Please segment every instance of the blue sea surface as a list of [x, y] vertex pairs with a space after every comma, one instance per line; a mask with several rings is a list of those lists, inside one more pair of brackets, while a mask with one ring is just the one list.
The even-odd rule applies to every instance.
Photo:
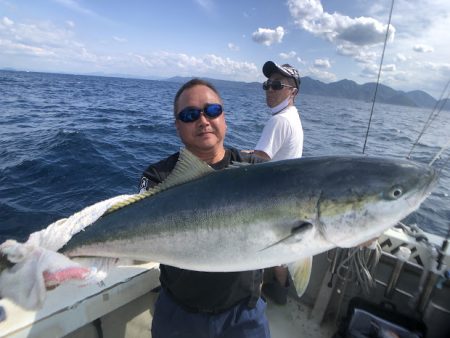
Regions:
[[[181, 84], [162, 81], [24, 72], [0, 71], [0, 243], [9, 238], [25, 241], [30, 233], [36, 231], [61, 218], [67, 217], [91, 204], [120, 194], [137, 192], [140, 175], [147, 166], [177, 151], [182, 146], [175, 132], [172, 109], [174, 95]], [[362, 154], [370, 113], [371, 103], [350, 100], [300, 94], [296, 103], [301, 115], [305, 135], [304, 156]], [[406, 157], [428, 118], [431, 111], [399, 106], [376, 104], [365, 153], [371, 155]], [[227, 145], [242, 149], [253, 149], [269, 116], [263, 91], [237, 81], [235, 86], [217, 86], [223, 97], [228, 126]], [[407, 218], [407, 223], [415, 223], [426, 231], [441, 235], [447, 234], [450, 220], [450, 171], [445, 162], [449, 155], [447, 150], [434, 165], [441, 171], [441, 178], [438, 186], [417, 212]], [[412, 153], [412, 160], [428, 164], [447, 142], [450, 134], [450, 112], [444, 111], [435, 119]]]

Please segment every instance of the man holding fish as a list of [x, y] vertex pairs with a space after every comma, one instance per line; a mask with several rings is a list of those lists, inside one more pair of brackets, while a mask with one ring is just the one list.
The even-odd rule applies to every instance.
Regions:
[[[155, 306], [152, 327], [153, 338], [186, 337], [270, 337], [268, 322], [265, 315], [265, 303], [260, 296], [260, 287], [262, 280], [262, 270], [231, 272], [206, 272], [192, 271], [161, 264], [160, 269], [161, 292]], [[227, 127], [221, 98], [217, 90], [208, 82], [198, 79], [193, 79], [182, 86], [176, 94], [174, 103], [175, 125], [182, 142], [188, 150], [216, 170], [224, 169], [234, 162], [250, 162], [261, 161], [256, 157], [239, 152], [235, 149], [226, 149], [223, 145]], [[165, 159], [148, 167], [141, 180], [140, 189], [144, 191], [159, 184], [170, 174], [178, 160], [179, 152]]]

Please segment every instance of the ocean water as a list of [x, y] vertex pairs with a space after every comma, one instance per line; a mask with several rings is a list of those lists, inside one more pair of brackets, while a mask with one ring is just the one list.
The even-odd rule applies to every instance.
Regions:
[[[181, 145], [174, 128], [172, 114], [173, 97], [181, 84], [161, 81], [39, 73], [0, 71], [0, 243], [9, 238], [25, 240], [30, 233], [45, 227], [56, 220], [68, 216], [93, 203], [120, 194], [137, 192], [140, 175], [146, 167], [178, 150]], [[304, 156], [340, 154], [345, 155], [361, 154], [369, 120], [371, 103], [326, 97], [300, 95], [297, 101], [305, 133]], [[398, 106], [376, 104], [365, 153], [371, 155], [406, 157], [429, 116], [431, 111]], [[253, 149], [269, 116], [263, 91], [238, 82], [235, 86], [217, 86], [223, 97], [228, 126], [226, 144], [242, 149]], [[447, 160], [450, 154], [446, 151], [434, 165], [441, 171], [441, 178], [438, 186], [417, 212], [405, 219], [409, 223], [415, 223], [426, 231], [445, 236], [450, 225], [450, 172]], [[448, 141], [450, 133], [450, 112], [446, 111], [438, 116], [413, 151], [412, 160], [428, 163]]]

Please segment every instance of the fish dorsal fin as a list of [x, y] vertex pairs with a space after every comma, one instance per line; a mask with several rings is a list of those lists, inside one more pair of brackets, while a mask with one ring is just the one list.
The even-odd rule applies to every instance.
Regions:
[[214, 169], [205, 162], [201, 160], [185, 148], [181, 148], [178, 160], [174, 168], [168, 177], [161, 183], [154, 188], [158, 188], [160, 192], [161, 191], [171, 187], [185, 183], [204, 176], [214, 171]]
[[214, 172], [214, 169], [205, 162], [201, 160], [184, 147], [180, 151], [178, 160], [176, 163], [174, 168], [165, 180], [146, 192], [134, 195], [128, 199], [114, 205], [107, 210], [104, 215], [141, 200], [154, 195], [169, 188], [186, 183]]

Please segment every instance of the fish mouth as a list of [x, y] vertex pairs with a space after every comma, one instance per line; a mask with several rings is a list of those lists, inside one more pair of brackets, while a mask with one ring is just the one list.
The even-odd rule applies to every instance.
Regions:
[[413, 192], [405, 198], [406, 202], [412, 207], [416, 204], [417, 199], [420, 200], [419, 204], [425, 200], [432, 192], [437, 185], [439, 181], [439, 174], [434, 168], [430, 168], [428, 172], [421, 178], [421, 181], [415, 192]]

